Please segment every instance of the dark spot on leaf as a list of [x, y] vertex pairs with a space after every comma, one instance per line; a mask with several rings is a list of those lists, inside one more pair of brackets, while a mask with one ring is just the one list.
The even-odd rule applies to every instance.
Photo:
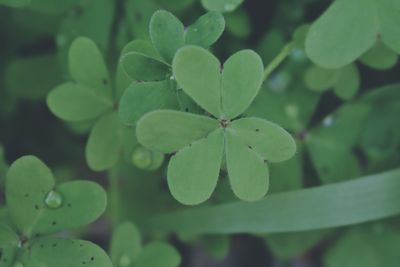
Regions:
[[264, 162], [265, 163], [267, 164], [268, 162], [269, 161], [265, 159]]
[[28, 192], [27, 194], [26, 192], [25, 197], [28, 198], [29, 196]]
[[107, 85], [108, 84], [108, 80], [107, 79], [103, 79], [102, 81], [103, 85]]
[[83, 244], [79, 244], [80, 247], [83, 247]]
[[54, 226], [58, 223], [55, 221], [53, 221], [52, 224]]
[[85, 261], [81, 261], [83, 262], [81, 263], [85, 265], [87, 263]]
[[325, 174], [329, 174], [329, 172], [330, 172], [328, 167], [324, 166], [321, 168], [321, 171]]
[[39, 246], [42, 248], [44, 248], [44, 245], [42, 244]]
[[37, 210], [39, 210], [39, 206], [37, 204], [33, 207]]
[[72, 205], [73, 204], [69, 203], [68, 202], [67, 207], [71, 207]]
[[188, 112], [190, 110], [187, 108], [185, 108], [185, 111]]
[[52, 247], [56, 247], [58, 245], [55, 243], [53, 243]]
[[92, 261], [94, 261], [94, 256], [93, 256], [89, 259]]
[[256, 133], [257, 132], [261, 131], [259, 129], [255, 129]]
[[249, 149], [253, 149], [254, 148], [250, 145], [247, 145]]

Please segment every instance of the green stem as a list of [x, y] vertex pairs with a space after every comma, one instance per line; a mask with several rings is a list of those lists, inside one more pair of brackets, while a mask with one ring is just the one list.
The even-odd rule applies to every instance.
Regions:
[[281, 51], [266, 67], [264, 71], [264, 80], [266, 80], [273, 71], [280, 65], [293, 50], [295, 47], [295, 43], [293, 42], [289, 42], [291, 43], [286, 44]]

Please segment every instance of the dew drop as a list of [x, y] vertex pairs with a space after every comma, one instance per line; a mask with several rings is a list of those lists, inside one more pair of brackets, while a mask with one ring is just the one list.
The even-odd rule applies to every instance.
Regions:
[[14, 263], [13, 266], [14, 267], [24, 267], [22, 263], [18, 261]]
[[45, 203], [48, 208], [52, 209], [56, 209], [60, 207], [62, 205], [63, 199], [62, 195], [60, 193], [53, 190], [47, 194], [47, 195], [45, 199]]
[[235, 5], [231, 3], [228, 3], [224, 5], [224, 11], [229, 12], [233, 11], [234, 10], [236, 6]]
[[131, 260], [129, 256], [126, 255], [122, 255], [120, 258], [119, 262], [119, 266], [123, 267], [127, 267], [128, 266], [131, 264]]
[[335, 121], [333, 117], [331, 116], [329, 116], [325, 118], [322, 123], [324, 125], [322, 126], [329, 127], [333, 125]]
[[171, 75], [169, 79], [171, 80], [175, 80], [175, 79], [174, 75]]

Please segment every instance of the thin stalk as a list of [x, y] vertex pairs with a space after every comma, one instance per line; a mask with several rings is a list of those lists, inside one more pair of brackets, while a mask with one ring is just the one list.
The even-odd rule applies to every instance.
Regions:
[[264, 80], [266, 80], [273, 71], [280, 65], [293, 50], [295, 48], [295, 44], [294, 42], [290, 42], [283, 47], [281, 51], [266, 67], [264, 71]]

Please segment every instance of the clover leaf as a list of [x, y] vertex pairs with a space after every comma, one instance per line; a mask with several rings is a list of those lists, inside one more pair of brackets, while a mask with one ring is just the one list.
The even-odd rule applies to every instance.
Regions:
[[119, 114], [123, 122], [128, 125], [135, 125], [140, 117], [150, 111], [160, 109], [178, 109], [194, 111], [197, 107], [178, 90], [171, 71], [171, 66], [172, 60], [177, 50], [187, 44], [192, 44], [207, 47], [211, 45], [219, 38], [223, 31], [225, 26], [225, 22], [223, 16], [218, 12], [209, 12], [202, 16], [185, 30], [183, 24], [172, 14], [166, 11], [161, 10], [154, 13], [150, 22], [150, 35], [152, 43], [139, 40], [134, 41], [129, 45], [129, 49], [121, 59], [121, 64], [129, 77], [135, 81], [139, 81], [139, 83], [132, 83], [121, 98]]
[[[92, 122], [93, 126], [90, 133], [85, 149], [86, 159], [90, 168], [97, 171], [105, 170], [114, 166], [120, 157], [120, 153], [123, 149], [122, 144], [125, 144], [125, 138], [132, 130], [120, 123], [116, 110], [116, 104], [120, 96], [123, 87], [131, 82], [121, 74], [122, 69], [119, 67], [117, 73], [118, 83], [115, 89], [112, 85], [110, 76], [100, 51], [94, 42], [89, 39], [84, 37], [80, 37], [75, 40], [70, 47], [69, 56], [69, 61], [70, 73], [73, 81], [65, 83], [58, 86], [50, 92], [47, 98], [47, 103], [50, 109], [57, 117], [70, 122]], [[123, 148], [127, 149], [127, 145]]]
[[[0, 218], [0, 248], [7, 249], [6, 255], [12, 255], [8, 262], [25, 266], [72, 266], [85, 263], [89, 266], [108, 267], [112, 264], [104, 251], [95, 245], [86, 241], [47, 237], [45, 235], [86, 225], [96, 220], [105, 210], [107, 201], [105, 192], [98, 184], [88, 181], [77, 181], [69, 182], [56, 186], [52, 173], [44, 163], [34, 156], [24, 156], [15, 161], [9, 168], [6, 179], [6, 190], [7, 218]], [[18, 253], [14, 254], [18, 248]]]
[[113, 233], [110, 249], [110, 255], [115, 267], [175, 267], [179, 266], [181, 259], [179, 254], [175, 248], [166, 243], [158, 241], [152, 242], [143, 246], [142, 245], [142, 240], [140, 232], [135, 225], [129, 222], [119, 224]]
[[[397, 53], [400, 53], [400, 45], [399, 30], [400, 18], [397, 13], [400, 9], [400, 3], [395, 0], [338, 0], [333, 2], [329, 8], [312, 25], [306, 41], [306, 51], [312, 61], [321, 66], [327, 68], [337, 68], [342, 67], [352, 62], [374, 46], [378, 40], [382, 42]], [[362, 12], [358, 11], [362, 8]]]
[[398, 59], [398, 55], [392, 50], [386, 46], [381, 42], [377, 42], [371, 49], [366, 52], [360, 57], [360, 61], [364, 64], [372, 68], [378, 69], [379, 70], [383, 70], [388, 69], [392, 67], [397, 63]]
[[339, 69], [328, 69], [315, 66], [310, 67], [306, 72], [305, 77], [305, 82], [308, 87], [312, 90], [322, 92], [332, 88], [335, 94], [339, 97], [343, 99], [348, 99], [352, 97], [356, 94], [359, 89], [360, 85], [360, 75], [358, 69], [355, 64], [350, 64]]
[[176, 152], [169, 163], [167, 178], [169, 187], [173, 196], [182, 203], [192, 205], [201, 203], [210, 197], [216, 186], [223, 158], [225, 157], [231, 185], [234, 192], [241, 199], [250, 201], [262, 198], [267, 192], [269, 183], [268, 172], [268, 162], [280, 162], [288, 159], [294, 155], [296, 149], [296, 145], [292, 137], [281, 127], [269, 121], [257, 118], [236, 118], [245, 111], [257, 94], [263, 81], [263, 64], [261, 59], [254, 51], [244, 50], [236, 53], [225, 62], [221, 72], [221, 63], [212, 54], [203, 48], [195, 46], [186, 46], [176, 53], [173, 63], [173, 71], [178, 83], [187, 94], [200, 106], [215, 117], [214, 118], [170, 110], [160, 110], [151, 112], [145, 115], [139, 120], [136, 130], [139, 143], [150, 149], [166, 153]]

